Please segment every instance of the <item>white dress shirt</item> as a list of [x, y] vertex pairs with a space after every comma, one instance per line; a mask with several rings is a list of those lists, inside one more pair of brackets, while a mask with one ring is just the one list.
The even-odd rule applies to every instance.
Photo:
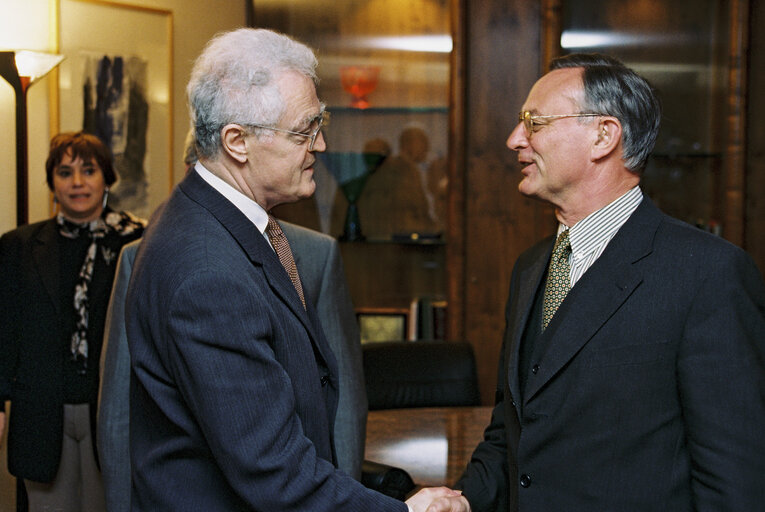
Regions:
[[265, 232], [268, 222], [268, 213], [257, 203], [252, 199], [248, 197], [205, 168], [198, 160], [193, 169], [211, 186], [226, 198], [252, 222], [270, 245], [271, 245], [270, 239]]
[[644, 196], [638, 185], [629, 191], [611, 203], [592, 213], [570, 228], [561, 223], [558, 228], [557, 235], [568, 229], [572, 252], [569, 258], [571, 288], [600, 256], [621, 227], [637, 208]]

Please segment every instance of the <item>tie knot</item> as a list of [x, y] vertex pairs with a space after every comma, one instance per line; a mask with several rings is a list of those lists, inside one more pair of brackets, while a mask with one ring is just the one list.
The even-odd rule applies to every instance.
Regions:
[[564, 230], [558, 237], [555, 243], [553, 251], [553, 256], [556, 260], [565, 255], [567, 256], [571, 250], [571, 245], [569, 239], [569, 230]]
[[268, 215], [268, 223], [266, 229], [267, 234], [271, 237], [274, 236], [282, 236], [283, 232], [280, 226], [274, 217]]
[[547, 280], [544, 293], [543, 313], [542, 330], [546, 329], [553, 316], [566, 296], [570, 288], [570, 267], [568, 259], [571, 249], [569, 238], [569, 231], [567, 230], [559, 234], [554, 246], [548, 271]]

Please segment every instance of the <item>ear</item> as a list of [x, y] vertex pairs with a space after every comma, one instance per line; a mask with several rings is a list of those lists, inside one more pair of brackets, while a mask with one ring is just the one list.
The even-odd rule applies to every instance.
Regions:
[[221, 141], [224, 152], [241, 164], [245, 164], [248, 158], [247, 151], [246, 138], [247, 134], [240, 125], [234, 124], [226, 124], [221, 130]]
[[622, 129], [621, 124], [617, 118], [613, 117], [603, 117], [599, 122], [596, 137], [591, 149], [591, 158], [593, 161], [602, 159], [613, 153], [620, 145], [622, 133]]

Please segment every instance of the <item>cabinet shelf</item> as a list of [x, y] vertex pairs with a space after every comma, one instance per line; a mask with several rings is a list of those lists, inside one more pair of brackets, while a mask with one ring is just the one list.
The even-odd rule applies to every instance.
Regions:
[[408, 107], [404, 106], [396, 107], [371, 107], [364, 109], [358, 109], [351, 106], [328, 106], [327, 110], [334, 114], [352, 115], [379, 114], [397, 115], [406, 114], [428, 114], [430, 113], [449, 114], [449, 106], [418, 106]]
[[419, 246], [446, 246], [446, 241], [442, 238], [424, 237], [419, 239], [407, 238], [402, 236], [402, 237], [383, 238], [381, 237], [368, 238], [360, 241], [340, 241], [344, 244], [360, 244], [383, 245], [396, 245]]

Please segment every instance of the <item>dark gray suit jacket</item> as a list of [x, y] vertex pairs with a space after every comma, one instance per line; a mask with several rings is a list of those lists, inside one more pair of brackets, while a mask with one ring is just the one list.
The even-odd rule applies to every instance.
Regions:
[[311, 302], [305, 311], [290, 280], [272, 249], [249, 220], [193, 171], [176, 188], [158, 216], [154, 217], [138, 250], [126, 298], [126, 324], [131, 361], [130, 418], [130, 445], [132, 472], [131, 510], [204, 510], [209, 512], [238, 510], [405, 511], [406, 505], [368, 489], [334, 466], [333, 425], [338, 396], [338, 367]]
[[[307, 300], [315, 305], [325, 335], [338, 361], [339, 369], [339, 400], [334, 426], [338, 467], [359, 480], [364, 451], [367, 405], [358, 328], [345, 277], [338, 245], [334, 238], [290, 223], [280, 222], [292, 248]], [[140, 239], [124, 247], [118, 265], [108, 313], [101, 362], [102, 373], [98, 419], [98, 446], [108, 508], [109, 512], [130, 511], [129, 407], [130, 362], [124, 318], [125, 296]]]
[[498, 387], [499, 399], [488, 428], [459, 484], [475, 512], [506, 510], [527, 512], [564, 511], [728, 511], [761, 510], [765, 499], [765, 289], [760, 273], [745, 252], [721, 239], [663, 215], [646, 197], [594, 264], [573, 287], [537, 343], [548, 349], [532, 358], [523, 396], [518, 377], [519, 346], [555, 240], [549, 238], [523, 254], [514, 267], [506, 313], [507, 324]]

